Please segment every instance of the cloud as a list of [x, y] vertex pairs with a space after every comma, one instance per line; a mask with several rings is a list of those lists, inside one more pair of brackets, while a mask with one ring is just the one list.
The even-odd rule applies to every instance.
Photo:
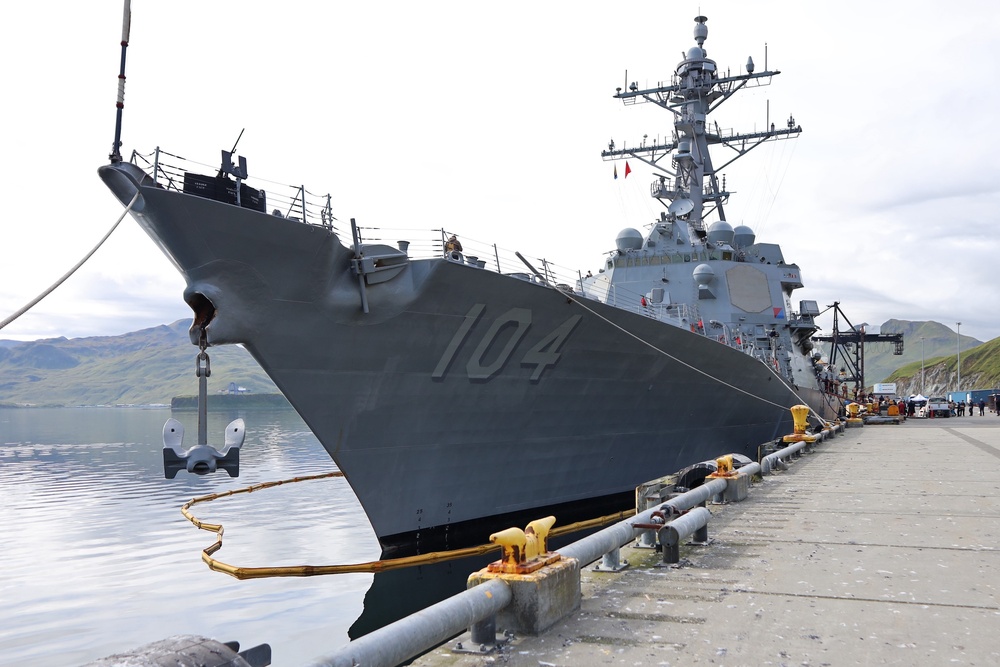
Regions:
[[[640, 1], [613, 9], [588, 4], [569, 14], [558, 7], [514, 1], [501, 13], [463, 2], [418, 9], [411, 2], [311, 3], [289, 0], [278, 13], [269, 4], [247, 1], [235, 15], [225, 4], [182, 1], [133, 5], [123, 129], [126, 156], [135, 148], [151, 156], [156, 146], [213, 167], [245, 127], [239, 148], [253, 175], [331, 195], [335, 216], [370, 226], [449, 229], [585, 271], [599, 266], [621, 228], [647, 226], [661, 209], [647, 194], [653, 170], [634, 162], [629, 180], [614, 182], [599, 152], [613, 136], [618, 144], [671, 135], [670, 115], [650, 104], [627, 108], [610, 96], [626, 77], [646, 86], [669, 80], [683, 49], [691, 44], [692, 17], [700, 11], [709, 17], [707, 49], [723, 70], [740, 71], [748, 56], [782, 75], [718, 109], [722, 128], [747, 131], [794, 116], [805, 128], [801, 138], [757, 150], [725, 171], [733, 196], [726, 209], [731, 221], [752, 225], [763, 241], [778, 242], [810, 281], [793, 298], [834, 297], [872, 322], [892, 318], [971, 322], [979, 338], [992, 338], [997, 327], [984, 313], [998, 304], [980, 285], [989, 285], [1000, 139], [991, 131], [998, 93], [990, 84], [1000, 69], [1000, 15], [984, 0], [962, 5], [967, 20], [955, 20], [954, 7], [931, 2], [813, 3], [788, 13], [783, 2], [761, 5], [719, 0], [695, 6]], [[5, 209], [0, 256], [0, 313], [14, 311], [65, 271], [104, 233], [122, 210], [94, 173], [106, 159], [113, 136], [122, 7], [65, 2], [17, 4], [5, 25], [47, 25], [49, 47], [39, 54], [30, 31], [7, 31], [0, 54], [9, 63], [35, 53], [32, 68], [10, 68], [6, 82], [26, 103], [7, 105], [9, 117], [0, 134], [7, 158], [0, 166], [3, 182], [17, 185]], [[123, 226], [85, 269], [95, 275], [83, 288], [76, 277], [31, 315], [0, 334], [46, 332], [92, 334], [112, 326], [130, 329], [187, 315], [179, 275], [131, 221]]]

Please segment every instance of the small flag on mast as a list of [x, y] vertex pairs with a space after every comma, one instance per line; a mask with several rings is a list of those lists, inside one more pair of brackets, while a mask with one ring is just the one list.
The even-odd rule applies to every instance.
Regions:
[[614, 165], [614, 178], [616, 181], [618, 177], [617, 170], [617, 165]]
[[625, 169], [625, 179], [631, 172], [631, 170], [629, 165], [627, 161], [626, 160]]

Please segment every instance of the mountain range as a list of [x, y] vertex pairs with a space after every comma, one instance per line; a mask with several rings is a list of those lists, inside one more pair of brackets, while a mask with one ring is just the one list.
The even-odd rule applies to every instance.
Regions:
[[[30, 342], [0, 341], [0, 405], [62, 406], [131, 405], [169, 404], [175, 395], [198, 395], [197, 361], [198, 348], [190, 343], [187, 332], [192, 320], [186, 319], [169, 324], [115, 336], [43, 339]], [[232, 384], [254, 393], [277, 393], [277, 388], [247, 351], [239, 346], [231, 345], [208, 349], [211, 374], [208, 380], [208, 393], [224, 392]]]
[[[902, 355], [894, 355], [894, 345], [885, 342], [866, 343], [864, 351], [865, 373], [865, 381], [867, 386], [885, 381], [900, 368], [916, 363], [918, 371], [922, 359], [926, 365], [932, 361], [936, 364], [951, 357], [951, 374], [955, 376], [955, 367], [956, 355], [960, 350], [963, 355], [968, 351], [983, 345], [983, 342], [968, 336], [957, 337], [956, 332], [943, 324], [933, 321], [912, 321], [889, 319], [877, 328], [881, 334], [903, 333], [904, 350]], [[963, 377], [966, 364], [963, 358]], [[954, 385], [946, 390], [954, 390]]]
[[[189, 318], [169, 324], [115, 336], [43, 339], [29, 342], [0, 340], [0, 406], [72, 406], [169, 404], [174, 396], [197, 395], [196, 357], [199, 350], [188, 341]], [[904, 334], [904, 354], [895, 356], [892, 344], [872, 343], [865, 345], [866, 385], [884, 381], [897, 382], [900, 395], [940, 393], [957, 389], [957, 352], [961, 349], [962, 389], [985, 389], [1000, 386], [1000, 338], [984, 343], [968, 336], [957, 337], [955, 332], [938, 322], [915, 322], [891, 319], [881, 325], [880, 332]], [[276, 387], [246, 350], [239, 346], [209, 348], [211, 375], [208, 379], [209, 394], [223, 392], [233, 385], [255, 394], [279, 393]]]

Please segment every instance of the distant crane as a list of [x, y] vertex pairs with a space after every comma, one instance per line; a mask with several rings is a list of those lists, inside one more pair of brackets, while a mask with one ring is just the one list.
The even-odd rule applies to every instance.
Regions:
[[[812, 341], [832, 343], [829, 364], [836, 369], [838, 356], [842, 358], [845, 364], [852, 372], [847, 379], [854, 381], [856, 392], [860, 392], [866, 385], [864, 377], [864, 347], [866, 343], [888, 342], [894, 344], [893, 355], [903, 355], [904, 346], [902, 333], [886, 334], [870, 334], [865, 331], [867, 323], [856, 326], [852, 325], [840, 307], [839, 302], [835, 302], [826, 309], [833, 309], [833, 328], [832, 335], [814, 335]], [[842, 331], [839, 327], [839, 318], [843, 318], [849, 328]]]

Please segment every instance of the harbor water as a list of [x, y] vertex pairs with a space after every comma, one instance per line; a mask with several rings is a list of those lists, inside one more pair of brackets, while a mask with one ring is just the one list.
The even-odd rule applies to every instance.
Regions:
[[[38, 409], [0, 409], [0, 502], [6, 517], [5, 539], [0, 555], [0, 666], [60, 666], [81, 664], [176, 634], [202, 634], [222, 641], [237, 640], [245, 647], [269, 642], [276, 664], [304, 664], [335, 649], [352, 639], [463, 588], [466, 575], [479, 564], [454, 563], [385, 573], [241, 580], [210, 570], [201, 560], [201, 550], [214, 542], [214, 534], [196, 529], [181, 513], [180, 506], [195, 497], [266, 482], [336, 470], [334, 463], [299, 417], [291, 410], [209, 413], [208, 443], [220, 446], [225, 425], [238, 416], [247, 420], [247, 438], [241, 454], [241, 477], [232, 479], [222, 472], [202, 477], [182, 473], [170, 481], [162, 473], [162, 428], [170, 409], [110, 408]], [[190, 511], [201, 520], [225, 526], [224, 546], [214, 558], [237, 566], [324, 565], [378, 560], [381, 549], [349, 485], [340, 477], [279, 486], [196, 505]], [[185, 426], [185, 447], [197, 444], [197, 413], [174, 413]]]

